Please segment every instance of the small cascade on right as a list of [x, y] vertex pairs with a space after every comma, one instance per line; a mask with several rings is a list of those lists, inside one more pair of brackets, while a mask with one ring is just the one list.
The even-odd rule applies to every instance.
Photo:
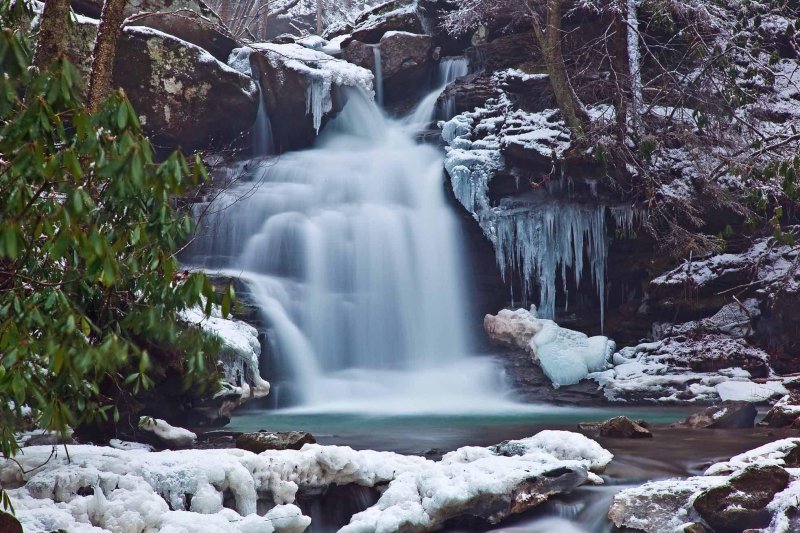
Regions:
[[413, 113], [406, 119], [406, 123], [418, 130], [429, 125], [431, 121], [437, 119], [448, 120], [455, 115], [455, 101], [453, 97], [448, 97], [438, 111], [437, 104], [442, 94], [453, 81], [469, 74], [470, 68], [469, 61], [465, 56], [443, 57], [438, 66], [435, 83], [436, 90], [433, 91], [420, 102]]

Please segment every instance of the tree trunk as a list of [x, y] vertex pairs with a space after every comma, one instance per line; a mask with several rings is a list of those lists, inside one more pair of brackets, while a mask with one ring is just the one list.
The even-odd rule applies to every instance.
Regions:
[[630, 74], [630, 80], [631, 102], [629, 108], [630, 117], [631, 135], [634, 139], [638, 139], [641, 134], [642, 128], [642, 118], [641, 116], [643, 104], [641, 67], [641, 56], [639, 48], [639, 38], [637, 9], [635, 0], [627, 0], [627, 51]]
[[128, 0], [105, 0], [101, 14], [101, 19], [94, 47], [92, 65], [88, 90], [87, 106], [90, 111], [96, 110], [100, 104], [109, 94], [111, 86], [114, 60], [117, 42], [124, 18], [123, 12]]
[[316, 0], [317, 4], [316, 5], [316, 34], [321, 35], [323, 31], [323, 4], [324, 0]]
[[38, 41], [33, 60], [33, 65], [41, 71], [45, 70], [66, 53], [68, 30], [68, 20], [70, 9], [70, 0], [45, 0], [39, 30]]
[[570, 80], [563, 57], [561, 41], [561, 12], [562, 0], [546, 0], [544, 24], [534, 5], [528, 0], [528, 6], [533, 16], [533, 28], [544, 59], [556, 101], [567, 125], [574, 132], [578, 139], [582, 139], [590, 120], [582, 103], [575, 92]]

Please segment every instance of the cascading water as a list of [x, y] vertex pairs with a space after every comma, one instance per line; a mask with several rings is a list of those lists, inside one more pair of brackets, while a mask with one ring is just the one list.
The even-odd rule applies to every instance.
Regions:
[[263, 161], [250, 170], [250, 180], [223, 193], [208, 209], [210, 214], [201, 222], [208, 231], [192, 245], [190, 261], [244, 278], [270, 332], [267, 351], [275, 368], [265, 376], [273, 382], [273, 400], [280, 406], [296, 405], [325, 410], [363, 409], [437, 411], [489, 408], [504, 404], [500, 372], [489, 359], [468, 356], [467, 310], [457, 220], [444, 197], [441, 155], [433, 147], [416, 143], [403, 124], [387, 119], [366, 93], [351, 90], [345, 108], [323, 131], [315, 148]]
[[372, 47], [373, 51], [374, 67], [373, 73], [374, 75], [375, 99], [379, 106], [384, 106], [383, 86], [382, 63], [381, 51], [379, 44]]
[[[462, 56], [442, 58], [439, 64], [436, 77], [436, 89], [424, 98], [420, 102], [413, 113], [407, 119], [407, 123], [416, 128], [426, 127], [436, 116], [436, 105], [439, 98], [448, 85], [460, 77], [466, 76], [469, 72], [469, 62], [467, 58]], [[440, 119], [448, 120], [455, 115], [455, 100], [451, 97], [444, 102], [438, 114]]]
[[251, 130], [252, 146], [252, 157], [262, 157], [270, 155], [274, 153], [274, 145], [272, 128], [263, 95], [263, 90], [259, 81], [259, 105], [255, 122]]

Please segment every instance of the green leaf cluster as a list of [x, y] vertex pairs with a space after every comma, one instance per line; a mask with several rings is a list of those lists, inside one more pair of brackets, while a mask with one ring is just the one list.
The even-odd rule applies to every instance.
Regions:
[[[39, 427], [62, 432], [78, 425], [119, 419], [120, 398], [132, 397], [150, 386], [171, 367], [185, 376], [185, 388], [215, 386], [218, 343], [180, 320], [181, 310], [197, 305], [211, 306], [215, 299], [214, 287], [203, 274], [181, 272], [175, 253], [193, 229], [192, 218], [175, 210], [173, 198], [208, 177], [199, 158], [190, 163], [177, 151], [161, 162], [155, 162], [152, 147], [140, 129], [138, 116], [122, 92], [112, 94], [96, 113], [87, 112], [78, 95], [82, 82], [76, 68], [64, 59], [42, 74], [30, 69], [31, 47], [11, 19], [24, 4], [0, 0], [0, 251], [0, 453], [9, 457], [17, 451], [13, 433], [24, 425], [29, 407]], [[230, 295], [225, 300], [226, 311], [231, 308]]]

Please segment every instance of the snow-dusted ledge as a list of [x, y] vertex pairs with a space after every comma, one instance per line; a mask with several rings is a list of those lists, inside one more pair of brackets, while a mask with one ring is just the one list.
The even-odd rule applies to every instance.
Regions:
[[331, 485], [356, 484], [369, 487], [389, 483], [378, 504], [355, 516], [344, 531], [394, 531], [401, 527], [422, 531], [434, 529], [446, 519], [479, 505], [490, 521], [530, 507], [581, 484], [603, 482], [593, 471], [602, 471], [613, 456], [595, 442], [579, 434], [561, 431], [542, 431], [536, 436], [487, 448], [465, 447], [450, 453], [437, 463], [420, 457], [335, 446], [307, 445], [300, 450], [268, 451], [258, 455], [238, 449], [149, 452], [144, 449], [123, 450], [85, 445], [69, 446], [69, 459], [62, 449], [45, 446], [27, 447], [13, 460], [0, 461], [0, 484], [8, 490], [19, 518], [27, 531], [63, 529], [72, 532], [242, 532], [302, 532], [312, 521], [293, 505], [298, 491], [312, 491]]
[[323, 117], [333, 109], [333, 101], [332, 90], [336, 87], [355, 87], [372, 94], [374, 77], [371, 71], [343, 60], [336, 59], [326, 53], [297, 44], [251, 43], [246, 47], [234, 49], [229, 59], [229, 65], [238, 71], [252, 76], [249, 55], [255, 51], [264, 55], [271, 66], [281, 73], [279, 79], [283, 79], [285, 70], [292, 71], [308, 79], [309, 83], [306, 96], [306, 113], [312, 115], [314, 127], [318, 132], [322, 124]]
[[259, 398], [267, 396], [270, 390], [270, 384], [261, 377], [259, 365], [261, 347], [258, 338], [258, 331], [251, 325], [239, 320], [223, 318], [220, 306], [214, 305], [210, 316], [206, 316], [200, 307], [191, 308], [182, 313], [181, 318], [187, 322], [194, 324], [219, 338], [222, 344], [220, 358], [224, 369], [226, 388], [240, 395], [242, 401], [253, 398]]

